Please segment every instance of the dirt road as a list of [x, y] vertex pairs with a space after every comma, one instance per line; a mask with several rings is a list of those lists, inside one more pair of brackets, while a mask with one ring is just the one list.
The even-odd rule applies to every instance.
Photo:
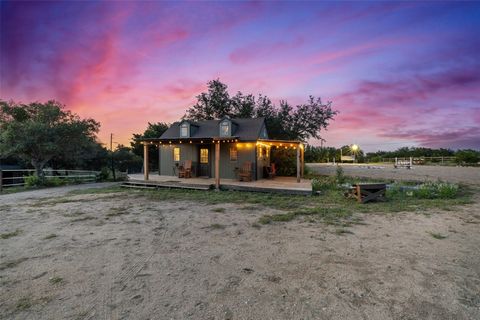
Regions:
[[205, 205], [186, 201], [149, 201], [140, 194], [132, 192], [67, 195], [70, 190], [86, 186], [75, 186], [0, 196], [1, 211], [0, 216], [0, 317], [4, 319], [383, 319], [480, 319], [480, 198], [475, 196], [476, 203], [446, 212], [433, 211], [420, 213], [370, 214], [363, 216], [365, 224], [352, 226], [348, 234], [337, 234], [334, 227], [311, 222], [301, 217], [291, 222], [260, 226], [255, 223], [262, 214], [269, 213], [271, 209], [244, 204]]

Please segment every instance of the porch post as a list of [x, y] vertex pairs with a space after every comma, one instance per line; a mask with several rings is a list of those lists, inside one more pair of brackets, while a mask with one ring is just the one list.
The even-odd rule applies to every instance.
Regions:
[[156, 145], [158, 146], [158, 174], [161, 175], [161, 149], [162, 145], [160, 144]]
[[148, 151], [149, 147], [147, 143], [144, 143], [144, 179], [145, 181], [149, 180], [149, 157], [148, 159], [149, 154]]
[[297, 182], [299, 183], [301, 180], [301, 176], [300, 153], [301, 153], [300, 149], [300, 145], [298, 145], [296, 149], [297, 151], [296, 162], [297, 160]]
[[219, 174], [220, 174], [219, 170], [220, 160], [220, 143], [218, 142], [219, 143], [215, 143], [215, 187], [218, 191], [220, 187], [220, 178]]
[[301, 178], [305, 177], [304, 176], [304, 165], [305, 167], [304, 162], [305, 162], [304, 157], [304, 146], [303, 144], [299, 144], [298, 148], [299, 147], [301, 147]]

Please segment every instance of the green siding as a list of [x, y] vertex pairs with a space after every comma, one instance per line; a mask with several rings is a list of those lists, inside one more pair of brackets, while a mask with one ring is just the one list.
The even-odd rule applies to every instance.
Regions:
[[[264, 162], [256, 165], [256, 151], [255, 144], [253, 141], [248, 149], [244, 143], [242, 147], [237, 148], [237, 161], [230, 161], [230, 147], [236, 146], [235, 143], [220, 143], [220, 179], [237, 179], [236, 175], [235, 168], [241, 168], [246, 161], [252, 162], [253, 178], [261, 179], [263, 170]], [[173, 158], [173, 151], [175, 147], [180, 147], [180, 160], [179, 164], [186, 160], [192, 160], [192, 165], [195, 173], [196, 171], [197, 173], [199, 161], [199, 151], [200, 147], [209, 147], [209, 152], [211, 172], [211, 177], [214, 177], [215, 163], [215, 146], [206, 144], [202, 145], [194, 144], [180, 144], [174, 145], [163, 145], [160, 149], [160, 175], [174, 175], [173, 169], [175, 165]]]

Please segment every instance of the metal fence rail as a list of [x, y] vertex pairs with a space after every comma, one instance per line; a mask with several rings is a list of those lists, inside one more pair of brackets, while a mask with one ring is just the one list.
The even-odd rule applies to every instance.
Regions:
[[[95, 171], [81, 170], [62, 170], [44, 169], [44, 177], [48, 179], [57, 178], [61, 180], [71, 181], [71, 180], [83, 182], [90, 182], [96, 181], [97, 176], [99, 172]], [[36, 170], [32, 169], [7, 169], [3, 170], [0, 170], [0, 192], [3, 187], [11, 187], [26, 186], [25, 178], [33, 175]]]

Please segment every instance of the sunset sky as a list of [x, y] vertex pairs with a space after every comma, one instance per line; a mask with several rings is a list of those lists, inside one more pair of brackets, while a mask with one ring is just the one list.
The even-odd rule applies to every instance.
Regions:
[[323, 135], [329, 146], [357, 143], [366, 151], [395, 149], [402, 146], [418, 146], [480, 149], [480, 3], [408, 2], [324, 2], [96, 2], [92, 1], [58, 2], [7, 2], [1, 1], [0, 99], [24, 102], [58, 100], [83, 117], [91, 117], [101, 122], [100, 140], [105, 143], [112, 132], [116, 142], [127, 144], [133, 133], [143, 132], [148, 122], [172, 122], [179, 119], [193, 103], [196, 95], [205, 90], [207, 81], [218, 78], [228, 85], [231, 93], [241, 92], [268, 95], [274, 102], [284, 98], [293, 104], [305, 103], [309, 95], [319, 96], [325, 101], [331, 101], [340, 114]]

